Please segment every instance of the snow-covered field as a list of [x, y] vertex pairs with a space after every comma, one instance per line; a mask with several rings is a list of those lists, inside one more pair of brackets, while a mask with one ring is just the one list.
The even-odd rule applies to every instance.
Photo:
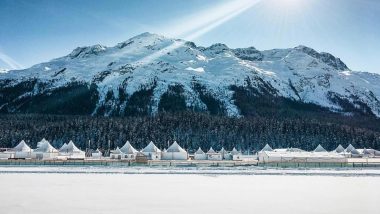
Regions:
[[[220, 214], [229, 213], [334, 213], [377, 213], [380, 194], [378, 188], [380, 184], [379, 170], [340, 170], [339, 174], [333, 175], [332, 169], [302, 170], [256, 169], [257, 173], [236, 173], [244, 170], [212, 169], [202, 169], [198, 171], [204, 173], [190, 174], [197, 170], [174, 169], [170, 172], [166, 169], [150, 169], [136, 168], [132, 169], [96, 167], [92, 168], [70, 167], [0, 167], [0, 193], [1, 213], [11, 214], [16, 213], [92, 213], [182, 213], [216, 213]], [[234, 173], [228, 175], [229, 170]]]

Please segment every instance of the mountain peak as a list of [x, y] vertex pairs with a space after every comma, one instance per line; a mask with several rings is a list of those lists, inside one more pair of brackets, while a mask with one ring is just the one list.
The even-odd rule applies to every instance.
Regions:
[[92, 55], [97, 55], [102, 52], [104, 52], [107, 48], [108, 47], [98, 44], [97, 45], [89, 46], [78, 47], [73, 50], [68, 56], [73, 59], [76, 58], [84, 58], [88, 57]]
[[306, 54], [310, 56], [318, 59], [330, 66], [335, 68], [335, 69], [343, 71], [344, 70], [351, 70], [346, 66], [347, 65], [338, 58], [329, 53], [324, 52], [320, 52], [320, 53], [313, 49], [309, 47], [301, 45], [298, 46], [293, 49], [301, 51]]
[[[229, 116], [254, 115], [255, 108], [260, 97], [267, 96], [273, 101], [279, 97], [293, 101], [315, 104], [335, 111], [372, 113], [380, 117], [380, 88], [377, 84], [380, 80], [380, 75], [370, 75], [366, 73], [348, 72], [345, 64], [331, 54], [316, 51], [303, 45], [288, 49], [277, 49], [260, 51], [253, 47], [233, 49], [222, 43], [217, 43], [205, 48], [196, 46], [193, 42], [167, 38], [159, 35], [145, 32], [113, 47], [98, 45], [79, 47], [72, 51], [68, 56], [59, 58], [24, 69], [1, 74], [0, 81], [0, 112], [34, 112], [67, 113], [68, 109], [55, 107], [61, 105], [45, 105], [51, 101], [73, 106], [68, 113], [108, 115], [129, 115], [154, 114], [161, 111], [196, 109]], [[87, 108], [79, 108], [77, 104], [83, 101], [87, 102]], [[13, 90], [12, 94], [3, 92]], [[8, 89], [2, 91], [2, 87]]]

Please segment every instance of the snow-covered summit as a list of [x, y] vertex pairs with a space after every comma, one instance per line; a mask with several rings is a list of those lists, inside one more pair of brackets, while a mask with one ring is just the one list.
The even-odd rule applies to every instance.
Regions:
[[[188, 109], [193, 109], [234, 116], [249, 114], [255, 109], [248, 106], [261, 96], [276, 98], [281, 97], [297, 102], [314, 104], [333, 111], [347, 113], [358, 112], [380, 116], [380, 75], [368, 73], [352, 71], [338, 58], [330, 54], [316, 51], [309, 47], [301, 46], [285, 49], [277, 49], [260, 51], [253, 47], [233, 49], [224, 44], [217, 43], [208, 47], [199, 47], [191, 41], [170, 38], [150, 33], [143, 33], [111, 47], [99, 45], [77, 48], [68, 55], [21, 70], [15, 70], [0, 74], [0, 87], [7, 90], [0, 91], [0, 111], [8, 112], [71, 113], [85, 114], [124, 115], [154, 114], [160, 111], [174, 111]], [[72, 106], [81, 101], [80, 108], [56, 109], [58, 104]], [[65, 95], [67, 99], [58, 99]], [[45, 103], [56, 103], [50, 106]]]

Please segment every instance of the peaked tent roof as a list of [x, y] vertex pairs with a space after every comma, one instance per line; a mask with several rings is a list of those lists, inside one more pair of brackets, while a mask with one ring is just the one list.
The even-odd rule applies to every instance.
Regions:
[[261, 151], [273, 151], [272, 147], [270, 147], [267, 143]]
[[356, 150], [355, 147], [352, 146], [352, 144], [348, 144], [350, 145], [347, 147], [345, 151], [349, 153], [353, 151], [354, 150]]
[[67, 143], [64, 143], [58, 151], [61, 152], [62, 152], [66, 151]]
[[220, 153], [227, 153], [227, 152], [224, 148], [223, 146], [219, 152]]
[[338, 146], [334, 151], [338, 153], [340, 153], [344, 152], [344, 149], [342, 145], [340, 143]]
[[205, 154], [203, 150], [199, 147], [198, 150], [193, 154]]
[[214, 151], [212, 147], [210, 147], [209, 151], [206, 153], [218, 153]]
[[153, 142], [152, 141], [140, 152], [161, 152], [161, 150], [157, 148]]
[[319, 144], [314, 151], [315, 152], [328, 152]]
[[76, 146], [71, 139], [68, 144], [65, 145], [65, 144], [61, 147], [59, 151], [61, 152], [70, 153], [80, 153], [84, 152], [82, 151], [78, 148]]
[[168, 152], [186, 152], [182, 147], [181, 148], [175, 140], [174, 143], [165, 151]]
[[12, 149], [12, 151], [19, 152], [31, 152], [32, 150], [25, 142], [23, 139], [19, 144]]
[[37, 143], [37, 148], [33, 151], [36, 152], [53, 153], [58, 152], [58, 150], [53, 147], [44, 137], [40, 142]]
[[115, 150], [111, 151], [112, 154], [124, 154], [120, 149], [118, 146]]
[[124, 146], [119, 149], [125, 154], [134, 154], [138, 152], [130, 143], [131, 142], [127, 141]]
[[233, 155], [241, 154], [241, 152], [237, 151], [235, 147], [234, 147], [231, 152], [232, 156]]

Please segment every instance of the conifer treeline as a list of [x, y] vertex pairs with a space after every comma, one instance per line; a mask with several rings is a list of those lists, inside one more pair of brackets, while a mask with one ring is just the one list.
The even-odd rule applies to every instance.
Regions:
[[57, 149], [65, 142], [72, 140], [82, 149], [90, 147], [95, 148], [107, 149], [110, 141], [111, 149], [122, 146], [127, 139], [138, 149], [143, 148], [151, 140], [155, 142], [158, 147], [163, 148], [168, 147], [168, 143], [177, 140], [181, 146], [192, 151], [200, 147], [206, 150], [211, 146], [215, 149], [220, 149], [223, 145], [227, 150], [235, 146], [238, 149], [251, 151], [260, 149], [267, 143], [276, 148], [283, 147], [294, 147], [311, 150], [320, 144], [330, 151], [340, 144], [346, 146], [351, 143], [358, 148], [380, 148], [380, 119], [358, 117], [326, 116], [322, 118], [300, 117], [283, 117], [279, 116], [267, 117], [252, 117], [232, 118], [221, 116], [213, 116], [201, 113], [191, 112], [182, 112], [180, 113], [162, 113], [153, 117], [148, 116], [130, 117], [102, 117], [80, 116], [38, 115], [0, 115], [0, 147], [14, 147], [22, 138], [34, 148], [37, 142], [44, 138], [50, 141]]

